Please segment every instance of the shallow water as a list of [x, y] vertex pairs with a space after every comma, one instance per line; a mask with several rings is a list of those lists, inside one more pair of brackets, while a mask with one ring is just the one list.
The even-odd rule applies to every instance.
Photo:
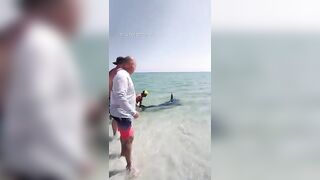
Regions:
[[[149, 95], [143, 102], [144, 105], [156, 105], [169, 101], [171, 92], [175, 98], [180, 100], [181, 106], [173, 106], [169, 108], [156, 110], [147, 110], [141, 113], [141, 117], [134, 122], [135, 136], [133, 151], [133, 160], [136, 167], [140, 170], [140, 174], [137, 179], [146, 180], [160, 180], [167, 179], [178, 180], [199, 179], [203, 180], [210, 179], [210, 149], [211, 143], [210, 139], [211, 95], [211, 73], [136, 73], [133, 77], [137, 93], [145, 89], [149, 91]], [[110, 160], [109, 167], [110, 179], [125, 179], [128, 177], [123, 170], [126, 164], [124, 158], [113, 157], [120, 153], [120, 142], [116, 140], [109, 143], [109, 156]], [[109, 136], [113, 132], [109, 126]]]

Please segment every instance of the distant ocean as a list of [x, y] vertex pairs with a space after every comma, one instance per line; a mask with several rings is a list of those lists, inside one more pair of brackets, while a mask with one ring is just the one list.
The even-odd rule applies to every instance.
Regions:
[[[211, 107], [211, 72], [200, 72], [198, 73], [134, 73], [133, 80], [137, 93], [148, 90], [149, 94], [147, 98], [143, 101], [143, 105], [157, 105], [169, 101], [171, 92], [175, 98], [180, 100], [181, 106], [176, 106], [166, 109], [152, 109], [141, 112], [141, 117], [134, 122], [135, 130], [135, 134], [133, 158], [135, 165], [141, 172], [138, 180], [161, 180], [165, 179], [178, 180], [191, 180], [195, 179], [210, 180], [210, 149], [211, 143], [210, 139]], [[124, 159], [116, 159], [110, 159], [109, 167], [109, 171], [116, 172], [125, 168], [125, 163]], [[120, 145], [118, 141], [114, 141], [109, 144], [110, 154], [119, 154], [120, 150]], [[111, 179], [124, 179], [126, 174], [120, 173], [113, 173]], [[111, 128], [108, 133], [111, 135]]]

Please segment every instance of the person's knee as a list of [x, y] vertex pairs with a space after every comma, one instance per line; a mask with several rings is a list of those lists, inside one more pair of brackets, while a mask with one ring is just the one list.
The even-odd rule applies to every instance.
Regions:
[[128, 144], [132, 144], [134, 139], [134, 136], [132, 136], [128, 138]]
[[126, 141], [126, 146], [127, 148], [131, 148], [132, 147], [133, 139], [135, 138], [131, 137]]

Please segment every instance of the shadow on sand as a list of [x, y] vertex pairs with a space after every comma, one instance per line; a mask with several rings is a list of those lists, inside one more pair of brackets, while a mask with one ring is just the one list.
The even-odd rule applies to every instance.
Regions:
[[113, 141], [113, 137], [109, 136], [108, 139], [109, 143]]
[[125, 173], [126, 171], [126, 169], [122, 169], [124, 170], [113, 170], [109, 171], [109, 178], [118, 174]]
[[120, 157], [120, 156], [121, 155], [117, 154], [113, 153], [115, 154], [109, 154], [109, 159], [121, 158]]

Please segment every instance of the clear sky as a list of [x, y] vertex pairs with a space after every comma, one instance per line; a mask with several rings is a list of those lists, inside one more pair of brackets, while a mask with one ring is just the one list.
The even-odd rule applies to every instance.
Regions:
[[119, 56], [123, 56], [130, 55], [136, 58], [138, 65], [137, 71], [144, 72], [161, 72], [165, 71], [169, 72], [194, 71], [210, 71], [211, 67], [211, 46], [210, 42], [211, 36], [211, 25], [210, 0], [110, 0], [110, 15], [109, 58], [109, 68], [114, 67], [111, 62]]
[[213, 28], [217, 31], [289, 31], [320, 31], [320, 1], [318, 0], [214, 0], [214, 4], [212, 6], [212, 17]]

